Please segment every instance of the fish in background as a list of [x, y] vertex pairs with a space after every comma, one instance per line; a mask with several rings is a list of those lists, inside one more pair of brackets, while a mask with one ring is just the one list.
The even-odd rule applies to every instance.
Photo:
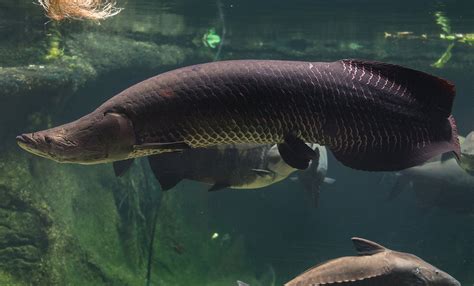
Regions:
[[394, 251], [374, 242], [361, 238], [353, 237], [352, 241], [359, 256], [350, 256], [338, 258], [319, 264], [309, 269], [292, 280], [285, 284], [285, 286], [321, 286], [325, 285], [356, 286], [462, 286], [459, 282], [448, 274], [431, 265], [420, 258], [412, 254]]
[[281, 156], [288, 165], [298, 169], [306, 169], [316, 154], [305, 142], [320, 144], [329, 148], [338, 160], [351, 168], [374, 171], [394, 171], [418, 165], [439, 154], [453, 151], [458, 157], [460, 152], [455, 122], [451, 114], [455, 93], [454, 85], [443, 79], [415, 70], [391, 64], [359, 60], [342, 60], [334, 62], [312, 62], [257, 60], [235, 60], [209, 63], [186, 67], [167, 72], [134, 85], [108, 100], [94, 111], [75, 121], [50, 129], [17, 136], [19, 146], [29, 152], [59, 162], [93, 164], [128, 160], [129, 167], [133, 158], [168, 152], [177, 152], [187, 149], [229, 144], [277, 144]]
[[[265, 187], [281, 181], [293, 174], [297, 169], [290, 166], [280, 156], [277, 145], [233, 144], [204, 148], [190, 149], [175, 153], [166, 153], [150, 156], [149, 161], [151, 169], [164, 191], [171, 189], [184, 179], [198, 181], [212, 185], [208, 191], [215, 191], [226, 188], [239, 189], [255, 189]], [[320, 186], [325, 182], [332, 182], [332, 180], [326, 177], [328, 166], [327, 152], [325, 148], [316, 144], [307, 144], [317, 155], [310, 163], [306, 170], [300, 171], [297, 178], [311, 195], [315, 204], [319, 201]], [[123, 173], [120, 169], [116, 169], [117, 174]]]
[[461, 154], [459, 162], [459, 164], [465, 171], [474, 176], [474, 131], [472, 131], [463, 139], [460, 138], [461, 148]]
[[468, 168], [473, 165], [473, 158], [471, 153], [474, 148], [473, 131], [465, 138], [460, 137], [461, 147], [461, 155], [459, 160], [451, 156], [438, 156], [421, 165], [403, 170], [396, 174], [396, 181], [389, 195], [389, 199], [393, 200], [402, 192], [407, 189], [413, 190], [419, 206], [424, 208], [437, 207], [460, 213], [474, 213], [474, 176], [468, 172]]

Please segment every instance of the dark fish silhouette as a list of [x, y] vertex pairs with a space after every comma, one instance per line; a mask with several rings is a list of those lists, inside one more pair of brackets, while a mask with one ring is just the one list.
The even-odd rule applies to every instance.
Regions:
[[442, 79], [414, 70], [390, 64], [352, 60], [343, 60], [329, 63], [251, 60], [210, 63], [182, 68], [153, 77], [127, 89], [106, 102], [93, 112], [73, 122], [55, 128], [16, 137], [18, 144], [27, 151], [56, 161], [88, 164], [111, 162], [160, 153], [216, 145], [238, 143], [279, 144], [280, 155], [289, 165], [299, 169], [305, 169], [315, 154], [304, 142], [315, 143], [327, 146], [341, 163], [353, 168], [367, 170], [397, 170], [417, 165], [438, 154], [453, 151], [459, 155], [459, 148], [454, 120], [450, 115], [455, 92], [453, 85]]
[[406, 253], [394, 251], [386, 248], [376, 243], [360, 238], [351, 238], [359, 256], [343, 257], [328, 261], [313, 267], [284, 285], [287, 286], [321, 286], [325, 285], [344, 286], [455, 286], [462, 286], [459, 282], [448, 274], [438, 269], [414, 255]]
[[[224, 188], [243, 189], [253, 189], [265, 187], [284, 180], [297, 170], [284, 162], [278, 151], [277, 145], [233, 144], [206, 148], [187, 149], [182, 152], [166, 153], [150, 156], [149, 160], [152, 171], [159, 182], [163, 190], [168, 190], [172, 188], [184, 179], [194, 180], [212, 185], [209, 191], [216, 191]], [[324, 147], [314, 144], [308, 144], [317, 154], [306, 170], [300, 172], [298, 179], [306, 190], [313, 196], [313, 200], [317, 203], [321, 185], [331, 179], [326, 179], [327, 165], [327, 153]]]

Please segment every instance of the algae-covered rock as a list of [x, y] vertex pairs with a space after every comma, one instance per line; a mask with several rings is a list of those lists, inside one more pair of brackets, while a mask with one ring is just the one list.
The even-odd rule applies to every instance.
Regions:
[[[144, 285], [150, 268], [150, 282], [166, 285], [224, 285], [239, 279], [254, 281], [252, 268], [246, 257], [244, 239], [236, 237], [223, 244], [212, 240], [208, 227], [207, 194], [203, 191], [196, 191], [192, 186], [183, 191], [169, 192], [161, 198], [158, 185], [149, 173], [147, 163], [139, 160], [124, 178], [116, 179], [110, 165], [84, 166], [64, 165], [28, 155], [15, 150], [0, 154], [0, 236], [0, 281], [10, 281], [22, 285]], [[154, 236], [152, 230], [156, 222], [156, 230]], [[260, 285], [256, 281], [251, 285]]]
[[13, 161], [13, 156], [8, 156], [2, 155], [0, 161], [0, 201], [0, 270], [15, 277], [19, 281], [25, 281], [26, 277], [30, 283], [37, 283], [42, 281], [48, 276], [46, 267], [42, 258], [46, 255], [49, 246], [48, 231], [51, 221], [47, 211], [41, 203], [36, 202], [34, 194], [30, 194], [27, 190], [34, 189], [34, 185], [28, 173], [28, 165], [22, 165], [17, 159]]

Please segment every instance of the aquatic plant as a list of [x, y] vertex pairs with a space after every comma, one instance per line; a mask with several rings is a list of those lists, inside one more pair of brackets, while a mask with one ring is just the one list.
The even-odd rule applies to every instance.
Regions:
[[221, 37], [217, 34], [215, 28], [211, 28], [203, 35], [202, 40], [203, 43], [206, 47], [215, 48], [219, 45], [221, 41]]
[[443, 12], [439, 11], [438, 11], [434, 13], [436, 21], [436, 22], [446, 34], [451, 34], [451, 28], [449, 19], [445, 16]]
[[438, 60], [430, 66], [437, 68], [442, 68], [448, 63], [452, 56], [452, 50], [456, 42], [459, 42], [464, 44], [473, 45], [474, 43], [474, 33], [453, 33], [451, 27], [449, 17], [448, 19], [442, 11], [438, 11], [434, 13], [436, 24], [440, 26], [440, 27], [443, 32], [438, 35], [431, 35], [429, 36], [426, 34], [417, 35], [410, 31], [404, 31], [392, 33], [388, 32], [384, 32], [384, 38], [403, 39], [414, 40], [418, 39], [422, 40], [433, 39], [438, 39], [451, 42], [445, 51]]
[[61, 46], [61, 42], [62, 36], [56, 24], [54, 23], [48, 27], [48, 32], [46, 35], [48, 39], [48, 45], [47, 49], [46, 54], [44, 57], [45, 60], [56, 60], [61, 58], [64, 54], [64, 50]]
[[451, 43], [443, 54], [436, 62], [431, 65], [432, 66], [436, 68], [443, 68], [447, 62], [451, 59], [452, 55], [451, 51], [454, 46], [454, 43]]
[[46, 15], [53, 20], [60, 21], [69, 18], [74, 19], [102, 20], [116, 15], [121, 12], [122, 8], [116, 7], [116, 2], [112, 0], [38, 0], [38, 3], [43, 7], [46, 12]]
[[474, 43], [474, 34], [472, 33], [462, 34], [464, 33], [452, 33], [449, 19], [441, 12], [436, 12], [435, 15], [436, 23], [440, 26], [442, 30], [446, 34], [441, 34], [440, 33], [439, 38], [443, 40], [454, 41], [470, 44], [470, 45]]

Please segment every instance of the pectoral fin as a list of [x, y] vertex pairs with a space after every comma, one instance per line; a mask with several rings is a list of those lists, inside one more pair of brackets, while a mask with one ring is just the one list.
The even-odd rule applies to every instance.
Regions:
[[117, 177], [121, 177], [122, 176], [129, 170], [132, 165], [134, 161], [133, 157], [132, 159], [125, 160], [119, 161], [114, 162], [113, 165], [114, 172]]
[[170, 154], [166, 153], [153, 156], [149, 156], [148, 159], [150, 167], [155, 177], [160, 184], [163, 191], [166, 191], [176, 186], [183, 178], [179, 171], [172, 167], [175, 165], [173, 164], [176, 160], [180, 160], [180, 157], [175, 156], [175, 154]]
[[275, 173], [269, 170], [263, 169], [252, 169], [250, 170], [259, 176], [263, 177], [268, 176], [273, 176], [274, 174]]
[[184, 141], [180, 141], [178, 142], [171, 142], [151, 143], [146, 143], [134, 145], [133, 148], [136, 150], [152, 150], [156, 149], [161, 150], [183, 150], [192, 148]]
[[311, 160], [319, 160], [319, 153], [318, 153], [307, 145], [300, 139], [293, 135], [286, 135], [283, 143], [278, 144], [278, 148], [280, 155], [285, 162], [290, 166], [294, 168], [302, 170], [307, 169]]

